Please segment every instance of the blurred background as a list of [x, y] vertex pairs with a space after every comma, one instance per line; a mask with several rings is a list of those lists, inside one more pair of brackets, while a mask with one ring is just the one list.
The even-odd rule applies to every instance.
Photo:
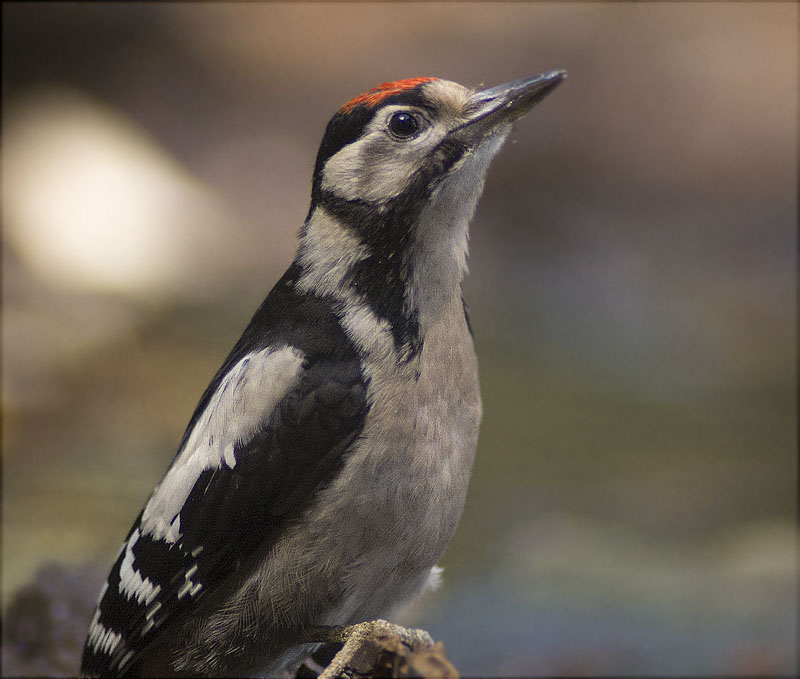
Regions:
[[479, 354], [485, 415], [467, 509], [445, 561], [445, 586], [406, 613], [405, 622], [430, 629], [463, 675], [790, 675], [796, 673], [797, 382], [796, 292], [798, 5], [765, 3], [365, 4], [3, 4], [3, 605], [45, 564], [97, 564], [85, 587], [98, 590], [127, 530], [169, 462], [198, 398], [256, 308], [292, 258], [296, 233], [307, 211], [313, 162], [327, 120], [344, 101], [383, 81], [424, 74], [487, 86], [558, 68], [568, 69], [570, 78], [517, 127], [491, 169], [472, 229], [470, 275], [465, 287]]

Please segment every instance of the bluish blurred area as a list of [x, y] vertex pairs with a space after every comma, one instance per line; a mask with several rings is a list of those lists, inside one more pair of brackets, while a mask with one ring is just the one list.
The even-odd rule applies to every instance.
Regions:
[[296, 233], [307, 211], [314, 157], [327, 120], [344, 101], [379, 82], [423, 74], [486, 86], [563, 67], [569, 79], [518, 125], [493, 166], [472, 227], [470, 273], [465, 289], [480, 360], [485, 416], [468, 506], [445, 562], [445, 585], [407, 611], [405, 621], [430, 629], [463, 675], [793, 675], [797, 670], [797, 237], [798, 5], [791, 3], [233, 4], [79, 4], [3, 3], [3, 601], [46, 563], [112, 562], [127, 529], [170, 461], [196, 401], [263, 297], [292, 259]]

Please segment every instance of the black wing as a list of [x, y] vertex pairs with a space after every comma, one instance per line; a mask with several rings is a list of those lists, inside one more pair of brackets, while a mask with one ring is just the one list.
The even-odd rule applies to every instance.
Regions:
[[333, 476], [350, 444], [360, 434], [367, 411], [366, 382], [355, 350], [343, 333], [332, 309], [324, 300], [295, 293], [291, 286], [291, 269], [267, 299], [202, 398], [184, 437], [182, 448], [161, 484], [165, 484], [204, 412], [213, 403], [214, 393], [225, 385], [225, 375], [246, 356], [266, 347], [293, 347], [305, 357], [297, 379], [248, 439], [234, 445], [235, 465], [221, 464], [201, 469], [180, 512], [180, 538], [174, 541], [155, 538], [142, 528], [142, 515], [137, 519], [110, 574], [104, 594], [95, 613], [83, 657], [82, 673], [91, 676], [123, 675], [151, 643], [205, 595], [233, 573], [256, 547], [275, 540], [289, 518], [304, 508], [320, 485]]

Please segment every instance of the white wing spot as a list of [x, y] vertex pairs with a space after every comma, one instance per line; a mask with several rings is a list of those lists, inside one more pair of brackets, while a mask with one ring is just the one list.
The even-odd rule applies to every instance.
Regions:
[[179, 600], [188, 594], [193, 598], [202, 587], [201, 583], [193, 583], [192, 578], [198, 569], [198, 565], [194, 564], [191, 568], [188, 569], [184, 575], [185, 581], [178, 592], [177, 597]]
[[159, 600], [148, 609], [146, 615], [146, 619], [151, 620], [161, 607], [163, 605]]
[[102, 587], [97, 599], [96, 605], [99, 606], [109, 587], [108, 580], [106, 580]]
[[190, 581], [185, 581], [177, 593], [178, 600], [182, 599], [191, 589], [193, 583]]
[[120, 662], [119, 665], [120, 669], [122, 669], [129, 663], [132, 658], [134, 654], [133, 651], [128, 651], [123, 657]]
[[141, 604], [151, 601], [161, 590], [161, 585], [155, 585], [147, 578], [143, 579], [141, 573], [133, 566], [134, 560], [133, 549], [140, 536], [138, 527], [132, 534], [125, 549], [125, 554], [120, 569], [120, 575], [119, 591], [130, 600], [132, 596]]
[[100, 609], [96, 609], [89, 628], [88, 641], [88, 645], [92, 647], [95, 653], [112, 654], [121, 640], [122, 635], [104, 627], [99, 621], [100, 615]]
[[181, 539], [180, 524], [176, 519], [200, 476], [205, 470], [221, 468], [223, 464], [231, 468], [236, 464], [234, 450], [236, 445], [249, 440], [269, 419], [274, 408], [298, 380], [304, 359], [303, 354], [294, 348], [288, 346], [278, 349], [268, 347], [244, 357], [228, 371], [195, 424], [184, 446], [147, 504], [142, 516], [141, 533], [174, 544]]

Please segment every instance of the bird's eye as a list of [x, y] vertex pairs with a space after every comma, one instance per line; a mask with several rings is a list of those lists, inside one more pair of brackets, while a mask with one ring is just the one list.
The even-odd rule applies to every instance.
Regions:
[[415, 136], [418, 132], [420, 128], [420, 122], [416, 116], [408, 112], [397, 112], [391, 116], [388, 125], [389, 130], [393, 136], [399, 139], [409, 139]]

